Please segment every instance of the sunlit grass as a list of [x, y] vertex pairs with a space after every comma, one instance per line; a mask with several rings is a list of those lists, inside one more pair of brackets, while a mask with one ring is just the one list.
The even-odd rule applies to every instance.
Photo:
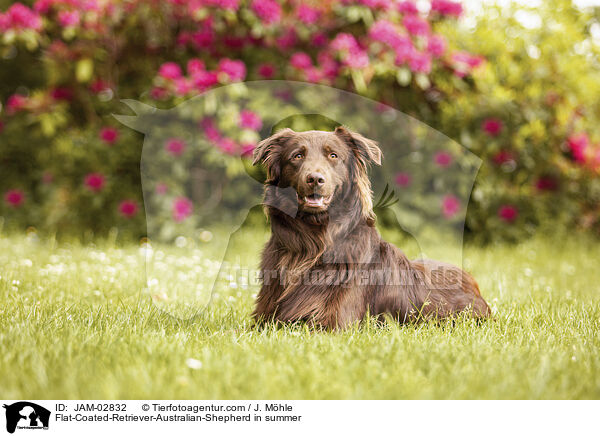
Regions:
[[[599, 245], [586, 240], [552, 242], [534, 239], [519, 246], [467, 247], [464, 264], [479, 280], [483, 293], [494, 309], [495, 320], [478, 325], [466, 319], [451, 325], [406, 325], [365, 322], [342, 332], [318, 332], [299, 326], [277, 329], [253, 330], [249, 316], [257, 288], [251, 283], [247, 286], [219, 285], [208, 308], [192, 319], [178, 319], [156, 308], [163, 299], [145, 286], [145, 262], [149, 250], [133, 244], [122, 248], [103, 241], [91, 247], [41, 240], [34, 236], [0, 237], [0, 386], [0, 396], [7, 398], [269, 398], [308, 399], [365, 398], [600, 398], [600, 285], [598, 279]], [[198, 256], [211, 258], [200, 245], [178, 249], [153, 245], [152, 256], [161, 251], [160, 259], [175, 268], [194, 268]], [[250, 234], [240, 256], [256, 262], [264, 234]], [[201, 269], [198, 274], [193, 280], [201, 280]]]

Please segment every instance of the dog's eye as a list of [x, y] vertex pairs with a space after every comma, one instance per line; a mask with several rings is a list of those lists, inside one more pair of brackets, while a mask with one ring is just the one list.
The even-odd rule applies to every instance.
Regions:
[[339, 156], [335, 153], [330, 153], [329, 157], [333, 159], [337, 159], [338, 157]]
[[303, 158], [304, 157], [302, 153], [298, 153], [294, 155], [293, 159], [294, 159], [298, 160]]

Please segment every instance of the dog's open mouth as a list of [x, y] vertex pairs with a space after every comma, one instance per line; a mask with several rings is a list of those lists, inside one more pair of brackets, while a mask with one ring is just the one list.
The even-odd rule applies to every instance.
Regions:
[[299, 196], [299, 203], [306, 207], [317, 208], [322, 208], [328, 205], [331, 200], [332, 196], [325, 196], [315, 193], [310, 195], [302, 197]]

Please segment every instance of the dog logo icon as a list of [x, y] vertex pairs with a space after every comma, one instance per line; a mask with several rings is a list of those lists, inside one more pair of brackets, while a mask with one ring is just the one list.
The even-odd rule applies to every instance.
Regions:
[[6, 410], [6, 428], [9, 433], [14, 433], [16, 429], [42, 429], [47, 430], [49, 426], [50, 411], [43, 407], [31, 402], [22, 401], [7, 405], [2, 405]]

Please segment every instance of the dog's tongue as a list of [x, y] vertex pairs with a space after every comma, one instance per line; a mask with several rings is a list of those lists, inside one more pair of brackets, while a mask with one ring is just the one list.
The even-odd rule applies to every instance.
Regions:
[[310, 206], [317, 207], [323, 206], [323, 204], [324, 198], [319, 195], [315, 194], [310, 196], [305, 197], [305, 203]]

